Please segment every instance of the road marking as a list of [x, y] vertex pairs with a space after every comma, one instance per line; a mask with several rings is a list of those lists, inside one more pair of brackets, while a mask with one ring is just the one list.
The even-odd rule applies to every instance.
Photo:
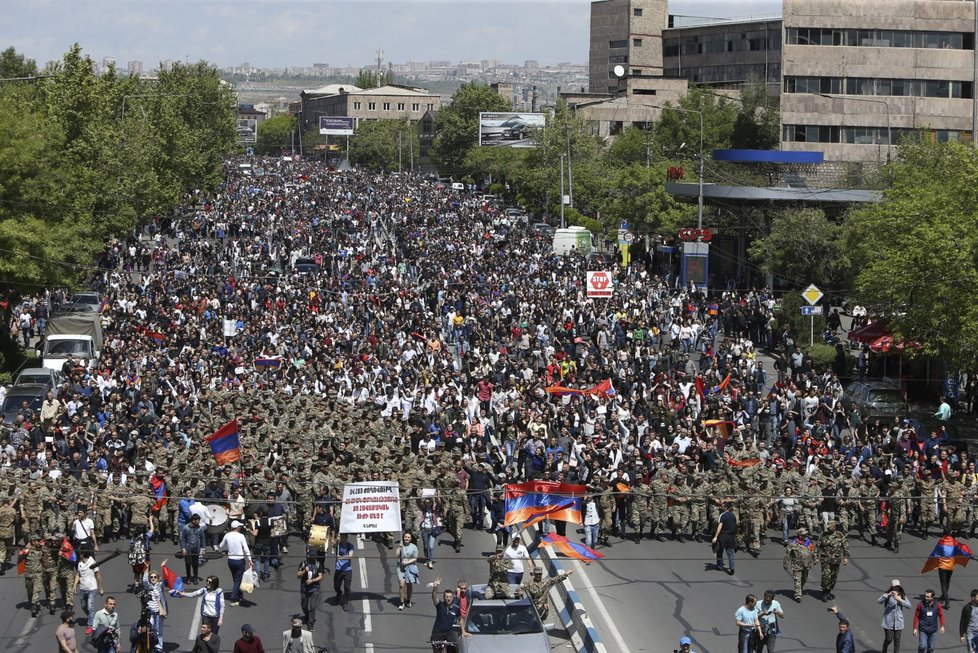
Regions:
[[374, 653], [374, 645], [371, 643], [367, 643], [363, 646], [365, 647], [365, 652], [368, 653]]
[[617, 628], [610, 614], [602, 602], [585, 571], [585, 566], [576, 560], [576, 572], [584, 589], [591, 597], [595, 607], [601, 617], [604, 628], [599, 632], [610, 632], [612, 638], [616, 646], [615, 649], [621, 651], [629, 650], [629, 648], [620, 632]]
[[369, 599], [364, 598], [366, 599], [362, 599], [362, 607], [364, 614], [364, 623], [363, 627], [365, 632], [372, 632], [372, 626], [370, 610], [370, 604]]
[[20, 648], [29, 644], [29, 637], [33, 630], [37, 622], [37, 617], [31, 617], [26, 621], [25, 625], [20, 634], [11, 644], [11, 648]]
[[366, 560], [363, 556], [358, 558], [358, 563], [361, 581], [360, 582], [362, 589], [368, 589], [368, 581]]
[[364, 548], [364, 542], [362, 534], [358, 534], [356, 538], [357, 542], [357, 548], [361, 550]]
[[195, 641], [200, 628], [202, 608], [202, 604], [204, 596], [202, 594], [197, 600], [194, 613], [194, 617], [191, 624], [188, 636], [188, 641]]

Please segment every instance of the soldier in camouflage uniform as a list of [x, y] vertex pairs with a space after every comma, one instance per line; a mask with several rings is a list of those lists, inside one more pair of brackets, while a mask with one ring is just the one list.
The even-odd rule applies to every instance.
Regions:
[[22, 496], [20, 502], [21, 516], [26, 532], [32, 534], [41, 529], [41, 523], [44, 501], [44, 493], [37, 481], [31, 481]]
[[44, 555], [44, 539], [42, 533], [36, 533], [31, 536], [31, 542], [19, 552], [20, 557], [25, 559], [25, 571], [24, 575], [27, 597], [30, 604], [32, 617], [37, 617], [41, 611], [40, 603], [43, 584], [43, 576], [42, 559]]
[[554, 578], [545, 581], [542, 579], [543, 569], [539, 567], [535, 567], [532, 574], [532, 580], [525, 581], [521, 586], [524, 595], [530, 599], [542, 620], [546, 620], [549, 613], [549, 608], [548, 593], [550, 588], [561, 582], [574, 572], [566, 572]]
[[821, 597], [823, 602], [835, 599], [832, 593], [836, 584], [841, 565], [848, 565], [849, 559], [848, 539], [846, 535], [838, 530], [836, 521], [829, 521], [827, 528], [827, 532], [818, 540], [815, 551], [815, 562], [820, 563], [822, 568], [821, 577]]
[[601, 491], [598, 497], [598, 505], [601, 517], [599, 536], [599, 542], [603, 545], [608, 547], [612, 546], [609, 540], [609, 535], [613, 526], [614, 500], [612, 495], [606, 482], [602, 482]]
[[513, 599], [514, 595], [513, 589], [508, 580], [508, 573], [512, 568], [512, 561], [505, 557], [503, 546], [497, 545], [495, 549], [495, 553], [489, 557], [489, 580], [484, 595], [486, 599], [500, 598]]
[[748, 551], [753, 557], [757, 558], [760, 551], [760, 540], [765, 526], [763, 501], [758, 495], [750, 494], [746, 486], [741, 486], [741, 492], [746, 496], [741, 500], [743, 507], [741, 513], [744, 519], [744, 528], [745, 540]]
[[689, 497], [689, 513], [693, 537], [696, 542], [702, 542], [708, 525], [707, 512], [708, 503], [711, 492], [711, 484], [705, 479], [699, 481], [691, 474], [685, 478], [686, 491]]
[[63, 533], [55, 534], [54, 545], [58, 546], [56, 579], [57, 587], [64, 602], [64, 609], [72, 609], [75, 594], [74, 579], [76, 572], [76, 563], [66, 558], [60, 554], [60, 548], [64, 535]]
[[650, 512], [649, 507], [649, 486], [643, 483], [640, 481], [629, 491], [630, 497], [625, 501], [630, 501], [631, 504], [627, 511], [629, 515], [629, 525], [635, 532], [635, 541], [640, 542], [645, 533], [646, 526], [649, 521]]
[[667, 472], [660, 472], [658, 476], [653, 480], [650, 487], [652, 494], [650, 506], [651, 535], [655, 537], [660, 541], [665, 541], [664, 531], [668, 528], [669, 513], [668, 508], [669, 492], [671, 485]]
[[8, 565], [10, 549], [15, 543], [15, 524], [17, 516], [17, 501], [19, 500], [14, 497], [8, 497], [0, 503], [0, 575], [5, 575]]
[[673, 500], [672, 513], [673, 524], [675, 539], [682, 544], [686, 541], [686, 535], [690, 524], [692, 497], [692, 492], [686, 483], [686, 475], [681, 475], [676, 477], [671, 487]]
[[42, 547], [41, 564], [41, 576], [44, 586], [48, 602], [49, 612], [52, 616], [55, 612], [55, 599], [58, 589], [58, 559], [60, 558], [61, 540], [55, 540], [54, 536], [49, 535], [43, 541]]
[[902, 498], [903, 484], [899, 482], [893, 482], [889, 488], [889, 494], [886, 498], [886, 512], [887, 516], [886, 537], [886, 546], [895, 553], [899, 553], [899, 547], [906, 521], [907, 507], [906, 509], [907, 500]]
[[917, 487], [920, 504], [918, 528], [922, 539], [928, 538], [930, 528], [937, 523], [938, 519], [936, 508], [936, 489], [934, 479], [928, 475], [918, 481]]
[[859, 495], [858, 501], [859, 519], [859, 529], [861, 537], [868, 532], [871, 544], [875, 546], [877, 542], [878, 508], [878, 502], [880, 494], [877, 486], [873, 483], [871, 478], [867, 477], [854, 489]]
[[459, 552], [462, 545], [462, 533], [466, 517], [469, 513], [468, 508], [466, 492], [460, 481], [455, 486], [451, 491], [448, 502], [447, 513], [448, 520], [454, 540], [454, 549], [457, 554]]
[[812, 533], [816, 533], [820, 526], [819, 511], [821, 502], [822, 490], [818, 483], [817, 479], [811, 478], [805, 487], [800, 498], [801, 500], [801, 509], [798, 524], [808, 529]]
[[783, 568], [792, 575], [794, 586], [794, 600], [800, 603], [803, 593], [803, 589], [813, 562], [814, 547], [807, 528], [802, 527], [797, 530], [796, 538], [789, 540], [783, 559]]

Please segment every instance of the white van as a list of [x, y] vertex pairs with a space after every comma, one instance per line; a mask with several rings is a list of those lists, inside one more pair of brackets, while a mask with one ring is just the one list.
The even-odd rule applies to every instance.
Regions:
[[589, 230], [579, 226], [572, 226], [566, 228], [558, 229], [554, 232], [553, 249], [554, 253], [558, 255], [565, 255], [571, 253], [578, 253], [582, 255], [587, 255], [594, 249], [593, 236]]
[[461, 192], [465, 190], [465, 186], [463, 183], [459, 182], [453, 182], [451, 185], [451, 189], [454, 191]]

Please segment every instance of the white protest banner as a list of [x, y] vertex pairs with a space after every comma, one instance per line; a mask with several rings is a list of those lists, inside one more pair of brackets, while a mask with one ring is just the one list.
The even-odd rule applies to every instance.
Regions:
[[344, 487], [339, 533], [399, 532], [401, 528], [401, 519], [398, 483], [389, 481], [379, 481], [347, 484]]
[[236, 326], [236, 321], [232, 319], [224, 319], [223, 322], [223, 335], [226, 337], [234, 337], [237, 331]]

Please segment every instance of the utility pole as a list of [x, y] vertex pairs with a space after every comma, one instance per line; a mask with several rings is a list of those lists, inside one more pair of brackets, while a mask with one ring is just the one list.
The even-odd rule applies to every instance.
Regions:
[[568, 204], [573, 208], [573, 180], [572, 175], [571, 152], [571, 145], [568, 126], [567, 122], [565, 120], [565, 133], [567, 145], [567, 163], [568, 185]]
[[402, 171], [402, 133], [399, 129], [398, 134], [398, 173], [400, 174]]
[[380, 84], [383, 57], [384, 53], [382, 49], [379, 48], [375, 53], [377, 66], [377, 79], [376, 81], [379, 88]]
[[565, 228], [564, 203], [564, 154], [560, 154], [560, 208], [561, 228]]
[[409, 127], [409, 152], [410, 170], [413, 174], [414, 170], [413, 147], [413, 138], [414, 132], [409, 119], [408, 123]]

